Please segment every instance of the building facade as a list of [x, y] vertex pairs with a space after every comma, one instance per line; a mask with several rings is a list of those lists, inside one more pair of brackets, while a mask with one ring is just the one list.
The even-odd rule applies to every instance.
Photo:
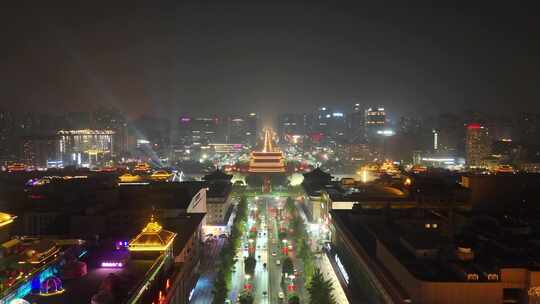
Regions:
[[466, 158], [466, 162], [469, 167], [481, 167], [484, 159], [489, 156], [491, 150], [490, 139], [488, 131], [486, 127], [480, 124], [472, 123], [467, 125], [466, 130], [466, 141], [465, 146]]

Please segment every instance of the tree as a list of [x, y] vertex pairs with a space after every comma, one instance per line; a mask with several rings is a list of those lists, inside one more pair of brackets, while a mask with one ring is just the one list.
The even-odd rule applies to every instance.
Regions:
[[319, 268], [315, 268], [315, 269], [308, 286], [307, 289], [310, 295], [310, 304], [335, 304], [337, 303], [333, 294], [333, 288], [331, 280], [325, 280]]
[[239, 302], [242, 304], [252, 304], [254, 301], [253, 296], [249, 293], [245, 292], [241, 294], [239, 298]]
[[295, 203], [293, 198], [289, 196], [286, 201], [285, 207], [289, 214], [294, 217], [296, 213], [296, 208]]
[[245, 272], [248, 274], [253, 275], [256, 265], [256, 259], [252, 256], [248, 256], [250, 257], [245, 258], [244, 263], [245, 268]]
[[222, 304], [224, 301], [227, 295], [228, 291], [225, 280], [225, 276], [222, 271], [221, 269], [220, 269], [217, 274], [216, 279], [214, 282], [213, 292], [213, 299], [212, 303], [215, 304]]
[[298, 295], [295, 294], [291, 295], [288, 299], [288, 304], [298, 304], [300, 303], [300, 299], [299, 299]]
[[224, 245], [220, 255], [218, 271], [214, 282], [213, 293], [214, 297], [212, 303], [215, 304], [222, 304], [226, 298], [229, 290], [232, 273], [232, 269], [236, 261], [235, 256], [236, 249], [241, 245], [241, 238], [245, 230], [245, 224], [247, 217], [247, 200], [245, 196], [242, 196], [237, 207], [236, 216], [231, 231], [231, 235], [228, 242]]
[[294, 266], [292, 261], [290, 257], [286, 257], [282, 262], [282, 273], [291, 274], [295, 273], [294, 272]]

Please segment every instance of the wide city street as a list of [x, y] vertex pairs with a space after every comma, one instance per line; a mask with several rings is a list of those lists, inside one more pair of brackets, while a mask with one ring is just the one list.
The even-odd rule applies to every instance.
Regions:
[[[250, 196], [247, 201], [248, 214], [245, 226], [245, 232], [241, 238], [241, 244], [236, 252], [236, 261], [232, 270], [230, 286], [226, 303], [238, 303], [242, 294], [249, 293], [253, 298], [253, 303], [261, 304], [274, 303], [288, 303], [288, 299], [292, 296], [297, 295], [301, 303], [309, 303], [309, 295], [306, 289], [304, 263], [301, 258], [297, 256], [297, 232], [292, 229], [293, 218], [303, 223], [302, 227], [309, 227], [305, 215], [300, 208], [286, 208], [287, 196], [268, 195]], [[205, 261], [201, 268], [203, 273], [197, 285], [190, 303], [203, 304], [212, 303], [212, 280], [215, 275], [215, 261], [218, 260], [219, 250], [227, 240], [214, 236], [207, 239], [205, 243]], [[325, 279], [331, 280], [334, 288], [334, 295], [338, 304], [348, 304], [347, 299], [331, 264], [326, 256], [320, 252], [313, 252], [319, 246], [306, 246], [306, 250], [312, 250], [313, 254], [313, 265], [320, 269]], [[310, 244], [316, 244], [322, 241], [319, 235], [304, 228]], [[286, 260], [291, 260], [292, 266], [285, 266]], [[255, 261], [254, 269], [249, 269], [251, 262]], [[291, 267], [287, 273], [285, 267]]]

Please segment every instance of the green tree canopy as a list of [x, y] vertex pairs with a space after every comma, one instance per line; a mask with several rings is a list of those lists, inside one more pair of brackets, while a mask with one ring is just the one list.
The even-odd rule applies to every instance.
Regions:
[[239, 298], [239, 302], [242, 304], [252, 304], [254, 302], [254, 298], [253, 297], [250, 293], [245, 292], [241, 294]]
[[295, 273], [294, 272], [294, 267], [292, 259], [289, 257], [287, 257], [283, 259], [282, 264], [282, 273], [291, 274]]
[[248, 256], [250, 257], [245, 258], [244, 262], [245, 270], [246, 273], [252, 275], [254, 274], [256, 263], [256, 259], [252, 256]]
[[288, 213], [292, 215], [293, 216], [295, 216], [296, 210], [295, 203], [293, 198], [289, 196], [286, 201], [285, 207]]
[[335, 304], [337, 303], [333, 294], [333, 288], [331, 280], [325, 280], [319, 268], [315, 268], [313, 275], [312, 274], [311, 280], [307, 288], [310, 295], [310, 304]]
[[300, 299], [299, 299], [298, 295], [295, 294], [291, 295], [288, 299], [288, 304], [298, 304], [300, 303]]

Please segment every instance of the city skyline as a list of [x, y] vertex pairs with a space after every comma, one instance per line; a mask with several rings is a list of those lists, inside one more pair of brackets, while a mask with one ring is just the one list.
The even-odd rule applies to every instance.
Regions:
[[209, 1], [17, 1], [0, 8], [0, 64], [4, 77], [0, 83], [0, 304], [247, 304], [540, 303], [540, 85], [540, 43], [537, 10], [521, 3], [385, 2]]

